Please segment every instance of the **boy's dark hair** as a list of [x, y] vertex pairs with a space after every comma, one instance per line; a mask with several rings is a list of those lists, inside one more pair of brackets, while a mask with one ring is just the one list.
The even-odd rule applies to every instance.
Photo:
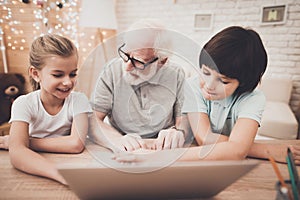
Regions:
[[235, 92], [235, 94], [240, 95], [246, 92], [250, 92], [254, 90], [260, 81], [266, 69], [267, 63], [267, 54], [260, 37], [255, 31], [236, 26], [231, 26], [218, 33], [206, 43], [200, 53], [199, 60], [200, 68], [205, 65], [230, 78], [237, 79], [239, 82], [239, 86]]

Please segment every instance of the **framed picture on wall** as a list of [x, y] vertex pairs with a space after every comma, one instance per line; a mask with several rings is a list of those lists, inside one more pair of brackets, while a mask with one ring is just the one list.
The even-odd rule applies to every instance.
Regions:
[[197, 30], [208, 30], [212, 28], [213, 20], [213, 14], [211, 13], [195, 13], [194, 16], [194, 29]]
[[284, 24], [286, 21], [287, 9], [287, 5], [276, 5], [272, 6], [264, 6], [262, 7], [261, 24], [264, 25], [269, 25]]

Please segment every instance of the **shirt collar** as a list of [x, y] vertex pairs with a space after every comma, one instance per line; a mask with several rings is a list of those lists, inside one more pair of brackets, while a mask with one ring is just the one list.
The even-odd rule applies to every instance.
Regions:
[[234, 97], [236, 96], [232, 95], [224, 99], [220, 100], [215, 100], [212, 102], [217, 102], [218, 103], [222, 106], [224, 107], [228, 107], [233, 103], [235, 98]]

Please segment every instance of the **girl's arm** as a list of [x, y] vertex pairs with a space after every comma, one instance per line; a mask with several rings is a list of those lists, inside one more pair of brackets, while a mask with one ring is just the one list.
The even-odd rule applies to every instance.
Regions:
[[239, 118], [236, 123], [228, 139], [227, 140], [225, 136], [218, 134], [217, 135], [211, 132], [209, 120], [207, 114], [203, 113], [193, 113], [188, 115], [193, 132], [196, 133], [195, 136], [198, 143], [203, 146], [189, 148], [186, 152], [181, 158], [181, 160], [239, 160], [244, 159], [247, 155], [253, 143], [258, 127], [258, 122], [254, 120], [247, 118]]
[[74, 117], [71, 129], [71, 134], [67, 136], [58, 137], [52, 138], [40, 138], [42, 139], [34, 138], [30, 138], [30, 148], [36, 151], [48, 152], [63, 153], [80, 153], [84, 150], [85, 146], [85, 140], [87, 135], [88, 129], [88, 114], [86, 113], [83, 113], [79, 114]]
[[66, 182], [56, 169], [54, 164], [47, 160], [39, 154], [33, 151], [29, 147], [29, 146], [28, 123], [17, 121], [12, 123], [10, 129], [9, 150], [9, 154], [12, 165], [16, 168], [22, 171], [27, 173], [50, 178], [55, 180], [63, 184], [66, 184]]

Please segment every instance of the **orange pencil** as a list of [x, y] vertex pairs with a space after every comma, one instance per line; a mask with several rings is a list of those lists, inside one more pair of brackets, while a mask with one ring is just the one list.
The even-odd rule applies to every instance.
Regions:
[[290, 200], [292, 200], [293, 199], [289, 189], [282, 176], [274, 159], [271, 155], [269, 155], [269, 159], [277, 176], [280, 182], [282, 187], [285, 187], [288, 191], [288, 196]]

